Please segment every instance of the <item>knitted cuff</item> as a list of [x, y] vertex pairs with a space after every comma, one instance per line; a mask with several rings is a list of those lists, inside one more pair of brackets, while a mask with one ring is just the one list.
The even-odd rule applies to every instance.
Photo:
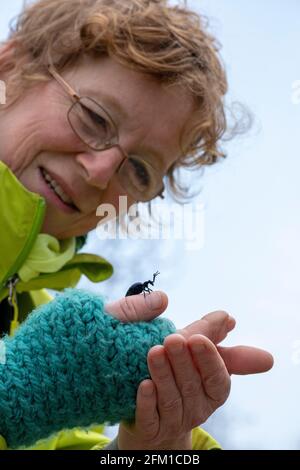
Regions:
[[102, 298], [93, 294], [75, 289], [68, 289], [51, 302], [36, 309], [21, 326], [13, 337], [6, 337], [4, 341], [6, 350], [6, 362], [0, 365], [0, 432], [6, 439], [9, 447], [14, 448], [23, 445], [27, 446], [61, 429], [107, 422], [111, 424], [134, 419], [136, 394], [139, 383], [150, 375], [147, 366], [147, 353], [152, 346], [163, 343], [165, 337], [175, 331], [175, 327], [169, 320], [158, 318], [150, 322], [122, 323], [105, 312]]

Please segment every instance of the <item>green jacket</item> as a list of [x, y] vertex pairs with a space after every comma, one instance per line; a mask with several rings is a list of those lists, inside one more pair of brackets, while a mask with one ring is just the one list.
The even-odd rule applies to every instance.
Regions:
[[[7, 166], [0, 162], [0, 315], [4, 311], [3, 306], [9, 294], [10, 280], [15, 276], [26, 260], [41, 229], [45, 212], [45, 200], [40, 195], [30, 192], [20, 183]], [[18, 309], [18, 322], [23, 321], [33, 308], [41, 304], [50, 301], [51, 297], [44, 288], [60, 290], [66, 287], [75, 287], [83, 273], [93, 282], [103, 281], [112, 275], [113, 267], [104, 259], [96, 255], [80, 253], [76, 255], [57, 272], [41, 274], [27, 282], [18, 281], [15, 286]], [[66, 449], [86, 450], [100, 449], [106, 446], [110, 440], [103, 433], [103, 424], [85, 430], [81, 429], [63, 430], [47, 439], [38, 442], [31, 449], [43, 450]], [[193, 432], [193, 449], [214, 449], [219, 447], [216, 441], [200, 428], [196, 428]], [[7, 448], [4, 437], [0, 437], [0, 451]]]

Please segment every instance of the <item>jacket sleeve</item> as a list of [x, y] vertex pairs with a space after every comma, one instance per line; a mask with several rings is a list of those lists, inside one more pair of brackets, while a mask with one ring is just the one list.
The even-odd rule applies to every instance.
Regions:
[[[192, 450], [221, 450], [219, 443], [206, 432], [206, 431], [199, 427], [192, 430]], [[118, 450], [117, 442], [117, 438], [114, 438], [109, 444], [105, 446], [98, 444], [92, 450], [101, 450], [105, 449], [112, 450]]]
[[207, 432], [203, 429], [199, 427], [198, 427], [193, 430], [192, 437], [192, 450], [221, 450], [221, 447], [219, 443]]
[[[17, 450], [90, 450], [97, 446], [100, 448], [106, 448], [104, 447], [110, 443], [110, 439], [103, 434], [104, 425], [96, 425], [87, 429], [81, 428], [76, 428], [69, 430], [63, 430], [45, 439], [40, 440], [28, 447], [20, 446]], [[0, 450], [8, 450], [7, 444], [4, 438], [0, 435]]]
[[[117, 449], [116, 439], [110, 441], [110, 439], [103, 434], [103, 430], [104, 426], [93, 426], [87, 430], [85, 429], [75, 428], [71, 430], [64, 430], [46, 439], [39, 441], [30, 447], [26, 448], [28, 450], [110, 450]], [[201, 428], [195, 428], [193, 431], [192, 450], [221, 450], [220, 445], [205, 431]], [[5, 439], [0, 435], [0, 450], [7, 450], [8, 448]]]

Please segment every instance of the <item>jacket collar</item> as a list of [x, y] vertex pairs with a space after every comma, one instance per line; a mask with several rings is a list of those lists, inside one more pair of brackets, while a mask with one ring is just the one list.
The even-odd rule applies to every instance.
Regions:
[[6, 165], [0, 161], [0, 225], [1, 229], [0, 236], [0, 289], [7, 282], [8, 278], [12, 276], [22, 265], [32, 248], [36, 238], [41, 228], [45, 212], [45, 200], [39, 195], [28, 191], [18, 180]]
[[[5, 286], [9, 278], [18, 272], [30, 253], [40, 231], [44, 219], [46, 203], [43, 197], [27, 190], [4, 163], [0, 161], [0, 299], [7, 295], [7, 290]], [[76, 285], [81, 275], [85, 274], [91, 281], [98, 282], [109, 278], [113, 272], [112, 266], [103, 258], [96, 255], [82, 253], [77, 254], [56, 273], [42, 274], [26, 283], [20, 281], [17, 285], [18, 292], [44, 288], [60, 289]]]

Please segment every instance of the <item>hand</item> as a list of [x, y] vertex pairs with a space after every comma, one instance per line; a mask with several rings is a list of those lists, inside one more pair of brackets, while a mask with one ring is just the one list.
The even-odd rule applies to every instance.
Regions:
[[[152, 380], [146, 380], [141, 383], [137, 396], [136, 420], [133, 426], [122, 423], [119, 430], [119, 449], [191, 449], [191, 430], [202, 423], [220, 406], [226, 401], [230, 388], [230, 374], [247, 374], [265, 372], [273, 366], [273, 358], [269, 353], [252, 347], [241, 346], [228, 348], [217, 346], [235, 326], [235, 320], [225, 312], [219, 311], [208, 315], [165, 339], [164, 346], [156, 346], [148, 352], [148, 364]], [[145, 297], [141, 295], [126, 297], [106, 305], [106, 311], [121, 321], [150, 321], [166, 309], [168, 302], [167, 296], [162, 292], [156, 291]], [[164, 365], [155, 366], [156, 357], [164, 359]], [[182, 348], [180, 355], [172, 350], [177, 347]]]
[[235, 320], [225, 312], [219, 311], [207, 315], [189, 326], [166, 338], [163, 346], [155, 346], [148, 352], [148, 365], [152, 380], [143, 381], [138, 390], [137, 397], [136, 420], [132, 426], [122, 422], [119, 429], [118, 443], [120, 450], [141, 449], [149, 449], [153, 450], [166, 449], [187, 450], [192, 448], [191, 433], [193, 428], [204, 423], [213, 412], [226, 401], [230, 390], [230, 374], [245, 374], [265, 372], [273, 366], [273, 358], [269, 353], [255, 348], [242, 346], [230, 348], [216, 347], [235, 326]]

